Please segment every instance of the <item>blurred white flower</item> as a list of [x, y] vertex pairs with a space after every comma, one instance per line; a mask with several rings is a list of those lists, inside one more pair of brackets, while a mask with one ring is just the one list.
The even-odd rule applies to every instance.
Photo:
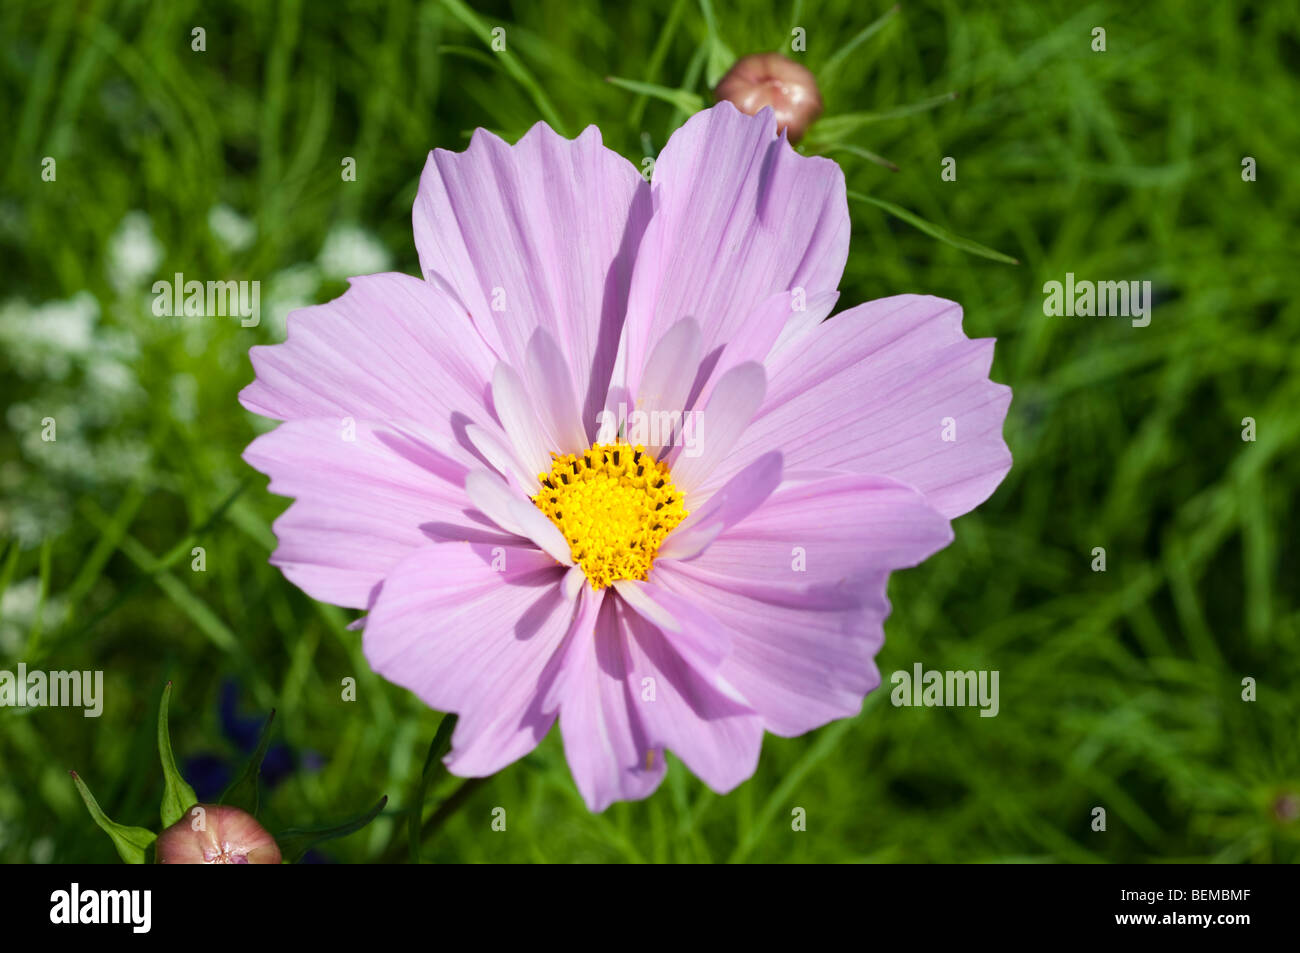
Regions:
[[52, 626], [59, 621], [65, 610], [64, 600], [59, 596], [47, 593], [42, 605], [40, 597], [40, 581], [37, 575], [13, 583], [6, 587], [0, 604], [0, 651], [9, 656], [19, 655], [35, 622], [39, 604], [42, 627]]
[[34, 864], [49, 864], [54, 856], [54, 851], [55, 847], [53, 839], [49, 837], [41, 837], [32, 842], [31, 847], [31, 859]]
[[127, 399], [136, 396], [139, 389], [134, 375], [130, 368], [114, 359], [97, 356], [91, 360], [87, 368], [87, 381], [93, 393], [105, 400]]
[[57, 380], [65, 378], [74, 360], [82, 358], [93, 351], [95, 340], [95, 328], [99, 315], [99, 304], [89, 292], [83, 291], [69, 299], [32, 307], [20, 299], [11, 299], [0, 306], [0, 342], [7, 359], [22, 377], [49, 377]]
[[218, 204], [211, 208], [208, 215], [208, 226], [221, 245], [229, 252], [241, 252], [250, 246], [256, 240], [257, 226], [228, 205]]
[[262, 314], [261, 330], [267, 338], [278, 341], [285, 340], [287, 316], [290, 311], [316, 304], [316, 297], [322, 282], [321, 270], [314, 264], [302, 263], [287, 267], [273, 274], [267, 283]]
[[386, 249], [374, 236], [354, 225], [339, 224], [333, 227], [327, 236], [317, 260], [324, 275], [332, 279], [341, 279], [387, 271], [391, 269], [391, 257]]
[[174, 374], [171, 380], [171, 398], [170, 405], [176, 419], [189, 423], [197, 419], [199, 389], [198, 382], [192, 374], [186, 373]]
[[[146, 407], [149, 396], [136, 371], [141, 346], [130, 331], [109, 327], [102, 319], [99, 301], [87, 291], [66, 299], [33, 306], [17, 298], [0, 303], [0, 353], [17, 377], [34, 383], [13, 389], [7, 405], [0, 404], [0, 419], [16, 439], [19, 456], [0, 465], [0, 538], [14, 538], [24, 549], [64, 532], [71, 523], [74, 494], [88, 487], [116, 485], [136, 479], [148, 468], [152, 453], [142, 428], [135, 426], [140, 407]], [[7, 628], [0, 631], [0, 643], [19, 637]], [[47, 438], [47, 417], [57, 429], [56, 439]]]
[[120, 292], [131, 290], [153, 277], [163, 257], [163, 250], [153, 233], [151, 221], [147, 215], [139, 210], [128, 213], [110, 239], [107, 251], [107, 265], [109, 282]]

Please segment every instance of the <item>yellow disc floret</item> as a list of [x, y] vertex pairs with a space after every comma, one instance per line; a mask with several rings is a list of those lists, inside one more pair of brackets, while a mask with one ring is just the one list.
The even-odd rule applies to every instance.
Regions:
[[662, 540], [687, 516], [682, 495], [672, 483], [666, 462], [658, 461], [641, 446], [597, 443], [582, 454], [554, 455], [550, 473], [537, 475], [542, 487], [532, 500], [559, 529], [568, 542], [573, 560], [581, 565], [593, 589], [599, 590], [620, 579], [646, 580]]

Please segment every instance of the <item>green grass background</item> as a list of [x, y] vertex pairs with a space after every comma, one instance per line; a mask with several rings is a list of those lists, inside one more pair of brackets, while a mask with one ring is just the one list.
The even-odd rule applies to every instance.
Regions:
[[[263, 815], [272, 830], [343, 817], [388, 794], [384, 817], [322, 854], [355, 863], [404, 849], [405, 810], [439, 716], [368, 671], [347, 612], [310, 601], [268, 565], [272, 521], [285, 505], [238, 456], [261, 426], [234, 397], [251, 378], [248, 346], [281, 339], [285, 302], [330, 300], [345, 286], [319, 256], [333, 228], [357, 226], [395, 269], [418, 274], [409, 213], [426, 151], [463, 148], [476, 125], [514, 139], [541, 117], [570, 135], [595, 122], [609, 146], [637, 162], [658, 150], [686, 114], [672, 103], [606, 83], [610, 75], [702, 96], [733, 54], [789, 47], [792, 26], [807, 30], [802, 61], [823, 77], [827, 114], [808, 149], [837, 145], [850, 187], [1020, 259], [1016, 267], [964, 253], [858, 201], [841, 305], [908, 291], [961, 301], [968, 334], [999, 338], [992, 376], [1015, 390], [1005, 432], [1016, 464], [992, 499], [955, 523], [956, 543], [918, 568], [894, 575], [881, 669], [998, 669], [1002, 710], [895, 708], [877, 691], [858, 715], [797, 739], [766, 738], [757, 775], [726, 798], [714, 795], [676, 762], [651, 799], [588, 814], [570, 780], [557, 734], [474, 793], [425, 846], [426, 861], [1286, 861], [1300, 858], [1300, 671], [1295, 489], [1300, 478], [1300, 308], [1297, 304], [1300, 14], [1293, 4], [910, 3], [846, 56], [835, 53], [887, 9], [881, 2], [545, 2], [235, 3], [9, 0], [0, 11], [0, 336], [1, 668], [104, 669], [108, 704], [97, 721], [73, 709], [0, 710], [0, 861], [114, 861], [66, 775], [75, 767], [117, 821], [156, 828], [161, 788], [152, 723], [164, 681], [176, 681], [170, 721], [178, 757], [223, 747], [215, 707], [222, 680], [238, 677], [246, 715], [277, 707], [277, 739], [324, 754], [324, 768], [298, 772], [269, 795]], [[193, 278], [262, 280], [263, 325], [246, 330], [234, 319], [153, 317], [148, 285], [178, 270]], [[1152, 280], [1157, 302], [1147, 329], [1114, 318], [1045, 318], [1041, 285], [1070, 271], [1080, 278]], [[256, 227], [252, 243], [222, 241], [209, 216], [224, 205]], [[130, 250], [151, 230], [159, 255], [132, 272]], [[924, 112], [892, 111], [951, 91], [960, 98]], [[490, 53], [485, 30], [505, 26], [509, 54]], [[428, 797], [427, 813], [456, 786], [445, 776]], [[57, 443], [38, 439], [46, 414], [59, 421]], [[60, 334], [71, 309], [90, 338]], [[940, 181], [942, 157], [957, 158], [958, 181]], [[207, 572], [191, 571], [191, 547], [206, 547]], [[357, 678], [358, 701], [341, 701], [342, 678]], [[43, 156], [57, 158], [57, 181], [40, 180]], [[1257, 159], [1258, 181], [1242, 182], [1242, 157]], [[1095, 546], [1107, 549], [1107, 572], [1089, 570]], [[342, 157], [356, 158], [357, 181], [341, 181]], [[1258, 679], [1258, 700], [1242, 701], [1242, 678]], [[898, 173], [863, 159], [861, 149], [889, 157]], [[489, 828], [495, 806], [507, 808], [507, 831]], [[1090, 49], [1095, 26], [1107, 29], [1107, 52]], [[1091, 830], [1093, 807], [1107, 809], [1107, 831]], [[793, 808], [807, 810], [807, 831], [791, 831]], [[190, 49], [193, 27], [206, 29], [206, 52]], [[1259, 439], [1240, 439], [1248, 415]]]

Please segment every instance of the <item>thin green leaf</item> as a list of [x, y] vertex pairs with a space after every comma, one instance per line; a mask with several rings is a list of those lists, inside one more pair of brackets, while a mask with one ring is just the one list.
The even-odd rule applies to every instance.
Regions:
[[699, 111], [704, 105], [703, 98], [696, 94], [683, 90], [666, 87], [656, 84], [632, 80], [607, 75], [606, 81], [626, 90], [663, 101], [685, 112], [692, 113]]
[[423, 808], [427, 791], [434, 777], [438, 776], [445, 770], [441, 759], [449, 750], [453, 732], [459, 716], [447, 713], [442, 719], [431, 743], [408, 815], [408, 824], [410, 843], [410, 854], [412, 863], [420, 863], [420, 848]]
[[[514, 54], [508, 48], [493, 52], [495, 57], [499, 58], [502, 67], [527, 92], [545, 121], [561, 135], [565, 135], [564, 126], [543, 87]], [[490, 47], [492, 40], [490, 29], [474, 10], [460, 0], [441, 0], [447, 9]]]
[[850, 190], [847, 194], [849, 198], [876, 206], [891, 215], [909, 224], [926, 234], [958, 249], [977, 256], [1009, 264], [1018, 265], [1018, 260], [974, 241], [957, 235], [943, 227], [932, 223], [909, 211], [895, 204], [856, 192]]
[[[673, 39], [682, 19], [688, 0], [675, 0], [667, 17], [662, 20], [663, 26], [646, 66], [644, 81], [649, 82], [658, 75], [670, 50]], [[646, 96], [640, 96], [634, 102], [628, 114], [628, 126], [633, 129], [641, 129], [645, 110], [648, 100]], [[651, 156], [652, 152], [647, 146], [643, 153]]]
[[343, 837], [360, 830], [372, 821], [386, 806], [388, 798], [384, 795], [371, 809], [349, 820], [330, 827], [306, 830], [293, 829], [284, 831], [275, 838], [281, 850], [283, 862], [296, 863], [311, 849], [322, 842]]
[[830, 88], [843, 65], [855, 50], [881, 30], [899, 12], [899, 6], [896, 4], [858, 33], [833, 54], [817, 72], [818, 80], [823, 89]]
[[492, 55], [480, 49], [468, 47], [461, 45], [447, 44], [438, 46], [436, 50], [439, 54], [452, 55], [472, 60], [493, 69], [497, 68], [498, 64], [492, 57]]
[[144, 864], [146, 860], [146, 852], [156, 839], [157, 835], [153, 832], [142, 828], [125, 826], [112, 821], [102, 810], [86, 784], [82, 781], [75, 771], [69, 771], [70, 775], [89, 812], [96, 823], [112, 840], [123, 861], [129, 864]]
[[49, 584], [51, 568], [52, 539], [48, 538], [43, 541], [39, 553], [39, 585], [32, 623], [24, 652], [27, 658], [36, 657], [40, 638], [42, 633], [46, 602], [49, 591]]
[[194, 790], [182, 777], [175, 762], [169, 734], [169, 704], [173, 682], [167, 681], [160, 705], [157, 730], [158, 747], [164, 775], [164, 790], [161, 807], [161, 818], [163, 827], [168, 828], [178, 821], [190, 807], [199, 802]]
[[879, 111], [864, 111], [841, 114], [821, 119], [809, 129], [808, 139], [820, 144], [837, 144], [846, 136], [869, 124], [905, 117], [927, 111], [957, 99], [959, 94], [954, 91], [914, 103]]
[[262, 763], [269, 745], [272, 725], [275, 715], [273, 708], [264, 726], [257, 747], [239, 776], [234, 779], [219, 800], [219, 804], [235, 806], [244, 810], [256, 817], [260, 806], [260, 798], [258, 781]]
[[[710, 44], [706, 41], [696, 48], [684, 74], [680, 88], [684, 91], [689, 91], [698, 87], [708, 54]], [[677, 127], [689, 117], [690, 113], [676, 108], [665, 130], [663, 138], [666, 140]]]
[[893, 172], [899, 172], [899, 167], [891, 161], [880, 155], [864, 148], [854, 145], [845, 143], [830, 146], [822, 150], [822, 154], [828, 154], [832, 152], [847, 152], [884, 167]]
[[700, 0], [701, 11], [705, 19], [708, 37], [708, 58], [705, 78], [708, 88], [713, 89], [736, 60], [736, 56], [721, 39], [718, 33], [716, 19], [712, 7], [711, 0]]
[[[2, 611], [4, 594], [10, 583], [16, 568], [21, 547], [16, 539], [9, 545], [3, 567], [0, 571], [0, 609]], [[3, 621], [3, 615], [0, 611], [0, 621]]]

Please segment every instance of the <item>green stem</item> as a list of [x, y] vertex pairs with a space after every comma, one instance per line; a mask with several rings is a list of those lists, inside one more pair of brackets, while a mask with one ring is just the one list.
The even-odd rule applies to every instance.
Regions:
[[[466, 780], [450, 795], [446, 798], [424, 823], [420, 836], [422, 842], [426, 840], [435, 832], [471, 797], [491, 778], [471, 778]], [[408, 854], [400, 838], [396, 838], [377, 862], [387, 864], [398, 863], [407, 858]]]

